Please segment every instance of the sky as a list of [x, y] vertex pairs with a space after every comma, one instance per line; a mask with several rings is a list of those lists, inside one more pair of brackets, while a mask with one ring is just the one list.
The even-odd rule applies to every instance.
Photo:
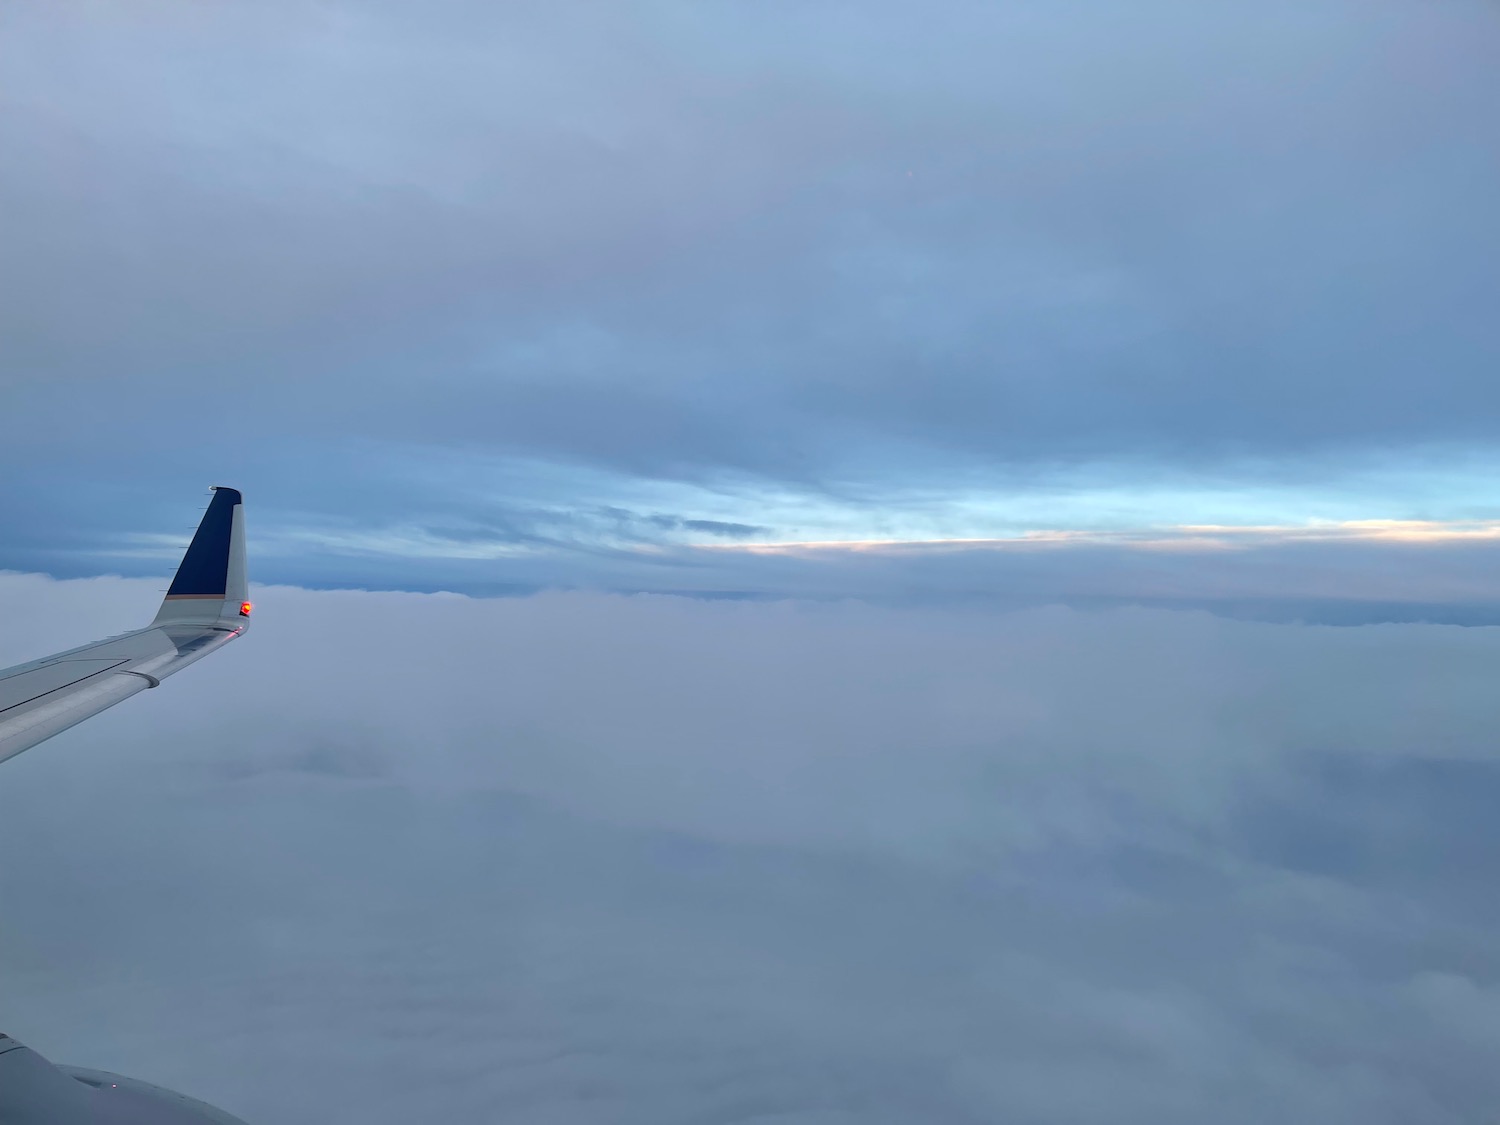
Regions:
[[219, 656], [6, 764], [0, 775], [0, 1027], [58, 1061], [128, 1073], [220, 1104], [255, 1125], [437, 1120], [522, 1125], [1258, 1125], [1464, 1125], [1494, 1114], [1500, 1005], [1494, 684], [1500, 661], [1500, 276], [1500, 9], [1486, 0], [973, 0], [248, 2], [0, 5], [0, 666], [145, 623], [216, 483], [245, 491], [256, 627]]
[[[1265, 2], [759, 3], [186, 3], [8, 5], [0, 16], [0, 246], [0, 472], [19, 484], [0, 499], [0, 569], [151, 576], [172, 565], [208, 484], [239, 486], [254, 506], [257, 576], [281, 583], [498, 594], [550, 587], [744, 596], [828, 596], [856, 542], [892, 573], [871, 596], [998, 597], [1039, 535], [1060, 573], [1041, 600], [1152, 597], [1115, 577], [1171, 553], [1180, 570], [1212, 571], [1226, 551], [1196, 528], [1259, 529], [1235, 553], [1269, 616], [1325, 598], [1303, 564], [1351, 575], [1343, 597], [1393, 619], [1463, 600], [1481, 617], [1500, 603], [1493, 581], [1455, 600], [1450, 572], [1500, 532], [1495, 449], [1500, 156], [1489, 125], [1500, 111], [1500, 12], [1486, 0], [1272, 0]], [[1440, 577], [1393, 600], [1362, 583], [1430, 566]], [[768, 562], [763, 546], [786, 545], [811, 566]], [[1309, 528], [1354, 541], [1305, 547]]]

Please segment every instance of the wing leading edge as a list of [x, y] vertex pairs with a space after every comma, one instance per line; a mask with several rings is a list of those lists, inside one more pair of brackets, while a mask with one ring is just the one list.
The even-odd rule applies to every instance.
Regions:
[[241, 635], [248, 628], [250, 611], [245, 564], [245, 535], [242, 494], [236, 490], [219, 487], [215, 492], [156, 617], [148, 627], [0, 671], [0, 762], [148, 688]]

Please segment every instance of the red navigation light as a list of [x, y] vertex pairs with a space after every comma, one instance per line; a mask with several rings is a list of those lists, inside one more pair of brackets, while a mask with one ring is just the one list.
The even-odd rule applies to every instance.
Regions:
[[252, 609], [252, 603], [248, 601], [245, 601], [241, 603], [239, 612], [240, 616], [249, 617]]

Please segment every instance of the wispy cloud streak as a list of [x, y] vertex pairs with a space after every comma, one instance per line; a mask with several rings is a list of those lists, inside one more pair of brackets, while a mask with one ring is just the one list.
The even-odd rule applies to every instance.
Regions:
[[1018, 550], [1034, 547], [1113, 546], [1125, 549], [1198, 551], [1217, 549], [1251, 549], [1301, 543], [1344, 543], [1442, 545], [1500, 540], [1500, 520], [1437, 521], [1433, 520], [1357, 520], [1280, 526], [1184, 525], [1132, 530], [1032, 530], [1005, 537], [983, 538], [867, 539], [697, 544], [700, 549], [755, 554], [807, 554], [844, 552], [909, 553], [932, 551]]

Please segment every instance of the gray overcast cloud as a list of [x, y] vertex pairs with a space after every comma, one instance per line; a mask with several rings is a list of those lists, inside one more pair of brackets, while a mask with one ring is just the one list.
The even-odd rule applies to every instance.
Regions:
[[[603, 502], [637, 515], [652, 542], [652, 516], [760, 525], [777, 538], [871, 537], [881, 520], [919, 522], [953, 490], [1001, 498], [1063, 477], [1085, 493], [1220, 481], [1221, 523], [1245, 519], [1243, 493], [1275, 485], [1281, 523], [1320, 514], [1305, 492], [1357, 454], [1387, 471], [1379, 494], [1344, 501], [1335, 519], [1497, 514], [1492, 495], [1461, 487], [1432, 504], [1411, 475], [1433, 458], [1489, 457], [1498, 413], [1496, 301], [1500, 17], [1489, 3], [1382, 0], [1249, 3], [813, 3], [9, 5], [0, 36], [0, 242], [0, 467], [31, 485], [0, 510], [16, 533], [0, 565], [78, 574], [119, 568], [130, 531], [176, 532], [162, 495], [230, 480], [258, 501], [262, 528], [355, 531], [392, 560], [373, 566], [332, 544], [357, 582], [396, 570], [398, 586], [434, 586], [433, 554], [548, 539], [566, 568], [603, 535], [591, 513]], [[303, 551], [276, 558], [274, 578], [307, 582]], [[433, 532], [425, 556], [394, 542], [415, 522]], [[984, 534], [1003, 517], [979, 512], [950, 534]], [[469, 514], [454, 541], [439, 514], [453, 505]], [[1161, 504], [1146, 522], [1181, 521], [1183, 505]], [[1092, 527], [1114, 510], [1106, 498], [1079, 514]], [[676, 486], [675, 507], [648, 499]]]
[[[1494, 701], [1498, 632], [1412, 624], [1351, 629], [1257, 624], [1163, 611], [981, 613], [564, 593], [512, 600], [265, 588], [252, 636], [169, 684], [8, 763], [0, 797], [0, 986], [7, 1028], [55, 1057], [165, 1082], [262, 1123], [465, 1121], [561, 1125], [819, 1125], [1022, 1122], [1091, 1125], [1299, 1122], [1446, 1125], [1484, 1120], [1500, 1096], [1492, 1055], [1500, 1019]], [[7, 661], [129, 621], [154, 597], [149, 581], [0, 578]]]
[[0, 665], [138, 623], [178, 559], [208, 483], [245, 489], [258, 625], [228, 653], [6, 765], [0, 780], [0, 1018], [48, 1056], [161, 1081], [261, 1123], [506, 1121], [524, 1125], [1340, 1125], [1464, 1125], [1495, 1116], [1500, 1018], [1494, 689], [1500, 645], [1500, 622], [1500, 284], [1500, 9], [1481, 0], [568, 2], [64, 2], [0, 6]]

